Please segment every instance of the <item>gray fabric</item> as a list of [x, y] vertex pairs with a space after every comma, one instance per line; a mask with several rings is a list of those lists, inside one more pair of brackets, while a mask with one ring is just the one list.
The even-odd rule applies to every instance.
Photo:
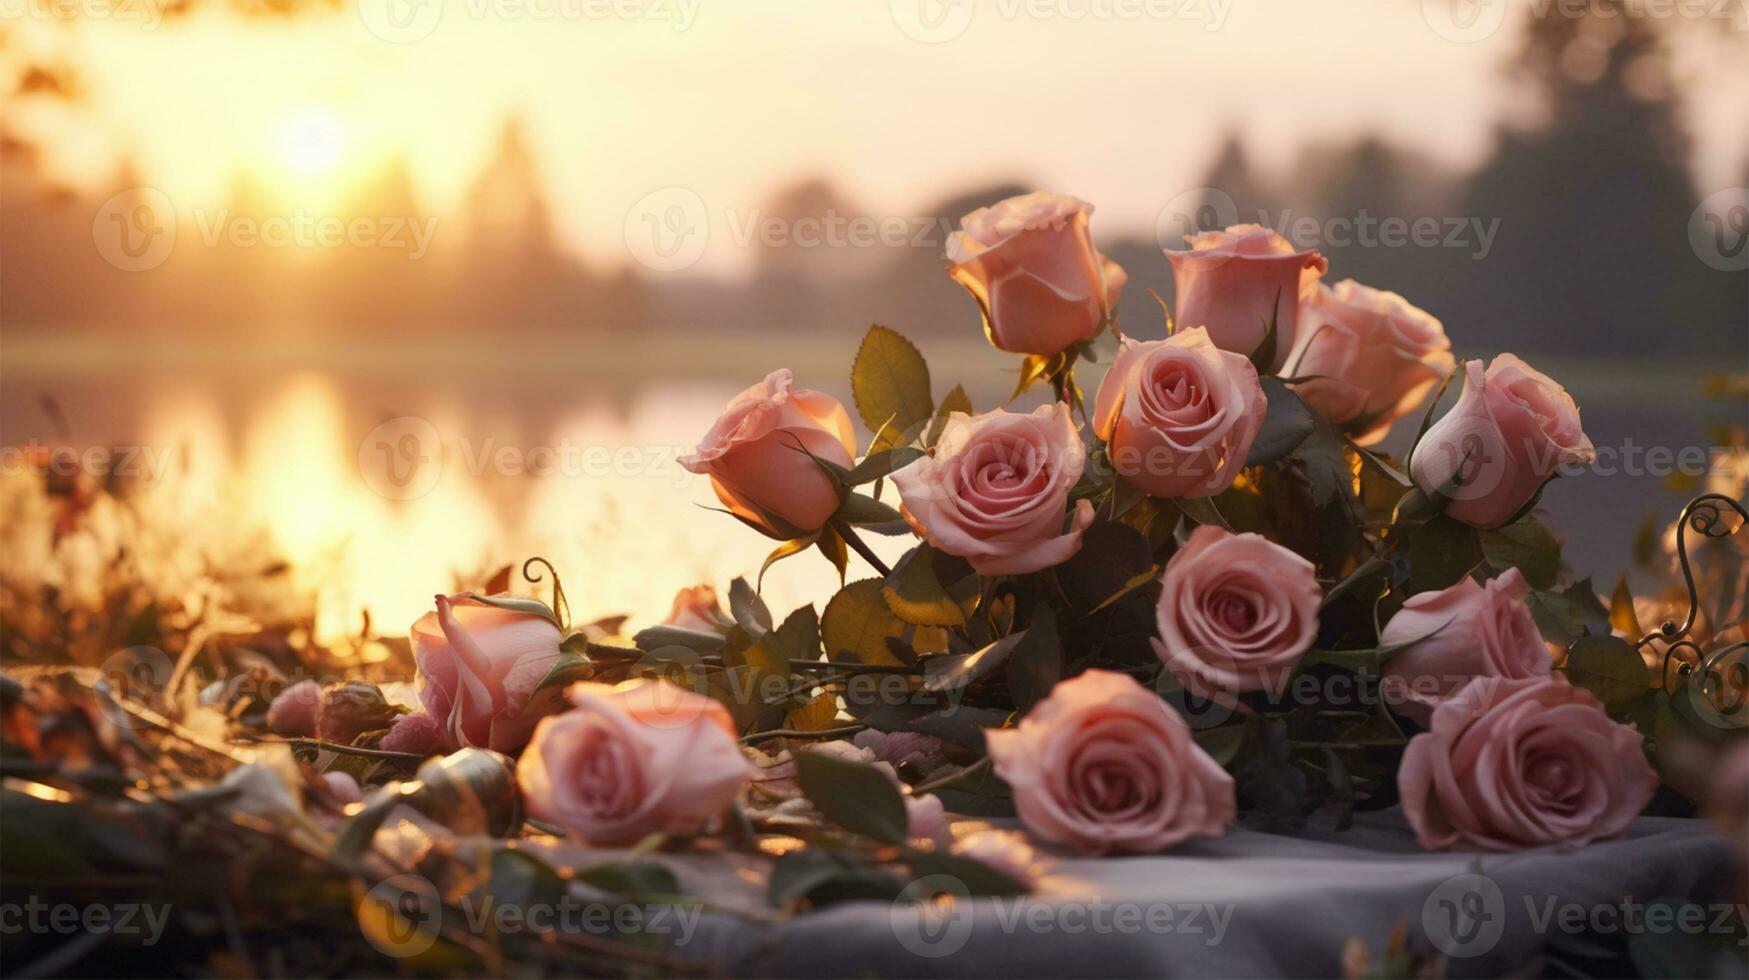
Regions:
[[[1725, 899], [1735, 867], [1731, 846], [1700, 821], [1642, 817], [1625, 839], [1586, 847], [1501, 854], [1423, 852], [1398, 812], [1366, 814], [1347, 832], [1309, 831], [1293, 837], [1237, 829], [1220, 840], [1198, 842], [1159, 856], [1093, 859], [1041, 855], [1037, 893], [1021, 899], [965, 901], [933, 917], [932, 942], [916, 940], [924, 909], [853, 902], [784, 921], [760, 922], [708, 914], [678, 953], [737, 975], [799, 977], [1209, 977], [1340, 976], [1343, 940], [1356, 935], [1378, 950], [1399, 920], [1418, 941], [1463, 899], [1463, 891], [1487, 891], [1467, 877], [1433, 896], [1443, 882], [1478, 870], [1500, 888], [1499, 899], [1484, 898], [1483, 918], [1501, 925], [1499, 940], [1488, 944], [1486, 931], [1448, 962], [1450, 976], [1492, 976], [1530, 960], [1545, 941], [1534, 923], [1551, 902], [1596, 906], [1675, 895], [1703, 903]], [[671, 859], [682, 880], [727, 906], [759, 914], [762, 896], [752, 864], [730, 871], [722, 856]], [[1161, 909], [1210, 904], [1231, 909], [1221, 936], [1207, 912], [1163, 924]], [[985, 822], [961, 821], [955, 833], [990, 826]]]

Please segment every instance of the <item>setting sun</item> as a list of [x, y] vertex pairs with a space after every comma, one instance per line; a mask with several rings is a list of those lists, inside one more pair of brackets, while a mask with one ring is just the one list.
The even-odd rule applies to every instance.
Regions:
[[340, 162], [345, 146], [345, 135], [339, 122], [332, 113], [317, 110], [302, 112], [285, 125], [281, 133], [280, 144], [281, 155], [288, 168], [295, 173], [304, 176], [316, 176], [331, 173]]

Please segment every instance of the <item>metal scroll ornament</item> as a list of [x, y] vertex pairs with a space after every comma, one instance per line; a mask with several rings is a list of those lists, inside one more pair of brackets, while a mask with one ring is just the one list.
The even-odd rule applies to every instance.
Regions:
[[[1691, 530], [1713, 539], [1736, 535], [1749, 521], [1749, 514], [1739, 502], [1724, 494], [1710, 493], [1694, 498], [1685, 506], [1677, 522], [1676, 549], [1688, 597], [1688, 612], [1680, 625], [1668, 619], [1637, 642], [1636, 648], [1643, 651], [1656, 641], [1665, 643], [1661, 673], [1667, 693], [1686, 685], [1694, 708], [1713, 723], [1725, 728], [1742, 728], [1749, 723], [1749, 638], [1732, 641], [1709, 651], [1692, 634], [1699, 611], [1699, 597], [1687, 545], [1687, 534]], [[1734, 521], [1726, 516], [1726, 508], [1736, 514]]]

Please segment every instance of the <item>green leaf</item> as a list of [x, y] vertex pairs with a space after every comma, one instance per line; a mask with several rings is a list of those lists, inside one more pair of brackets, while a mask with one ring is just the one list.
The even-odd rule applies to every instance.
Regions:
[[862, 461], [846, 473], [845, 482], [847, 486], [858, 486], [881, 478], [907, 465], [924, 455], [923, 451], [914, 447], [901, 446], [870, 453]]
[[579, 870], [575, 874], [576, 879], [592, 886], [623, 895], [681, 895], [680, 886], [673, 872], [661, 864], [651, 861], [621, 861], [602, 864]]
[[925, 660], [924, 689], [931, 693], [940, 693], [964, 686], [991, 674], [1006, 663], [1009, 656], [1020, 644], [1027, 634], [1027, 630], [1021, 630], [1000, 639], [972, 653], [930, 657]]
[[940, 850], [918, 853], [910, 861], [912, 871], [919, 879], [938, 876], [958, 881], [970, 896], [1008, 896], [1028, 893], [1029, 889], [1026, 883], [1003, 871], [971, 858]]
[[778, 628], [763, 635], [744, 655], [748, 664], [761, 670], [785, 676], [790, 673], [790, 661], [801, 659], [818, 659], [820, 646], [820, 622], [812, 604], [795, 609]]
[[863, 494], [852, 493], [847, 496], [833, 517], [854, 525], [863, 526], [880, 525], [896, 522], [901, 525], [906, 524], [901, 513], [890, 505]]
[[1321, 664], [1335, 666], [1358, 673], [1373, 674], [1380, 671], [1384, 662], [1396, 653], [1423, 641], [1438, 633], [1437, 629], [1430, 633], [1397, 643], [1362, 649], [1336, 650], [1308, 650], [1302, 659], [1301, 666], [1308, 666]]
[[908, 818], [903, 798], [892, 780], [873, 766], [851, 762], [814, 751], [803, 750], [795, 753], [798, 781], [805, 796], [828, 821], [849, 831], [889, 844], [903, 844], [907, 839]]
[[1267, 400], [1266, 416], [1250, 448], [1244, 466], [1250, 467], [1270, 464], [1287, 457], [1309, 437], [1314, 429], [1315, 423], [1312, 411], [1299, 396], [1279, 379], [1265, 376], [1261, 381]]
[[459, 593], [456, 598], [466, 598], [490, 606], [522, 614], [540, 616], [562, 629], [564, 628], [551, 608], [539, 600], [508, 595], [493, 596], [470, 592]]
[[1020, 644], [1008, 658], [1006, 674], [1009, 690], [1017, 708], [1023, 712], [1047, 696], [1063, 675], [1063, 653], [1056, 620], [1048, 605], [1040, 603], [1034, 610], [1031, 620]]
[[490, 877], [484, 884], [493, 901], [504, 905], [525, 908], [538, 905], [552, 907], [561, 900], [566, 891], [566, 885], [553, 868], [526, 850], [505, 848], [493, 852], [490, 859]]
[[750, 635], [757, 636], [772, 628], [773, 618], [765, 602], [743, 577], [736, 577], [731, 583], [729, 592], [731, 616]]
[[1407, 556], [1410, 562], [1409, 587], [1411, 594], [1444, 589], [1459, 582], [1482, 561], [1483, 553], [1476, 529], [1441, 515], [1423, 525], [1407, 531]]
[[1236, 724], [1229, 724], [1193, 731], [1193, 735], [1199, 747], [1219, 765], [1226, 767], [1238, 758], [1250, 728], [1251, 720], [1247, 718]]
[[1155, 577], [1156, 572], [1148, 539], [1142, 532], [1127, 524], [1101, 520], [1089, 527], [1083, 537], [1082, 548], [1055, 569], [1054, 573], [1063, 595], [1076, 610], [1091, 611], [1101, 608], [1145, 585]]
[[1533, 591], [1527, 600], [1539, 629], [1545, 639], [1566, 647], [1585, 635], [1607, 635], [1610, 631], [1608, 611], [1599, 600], [1591, 580], [1587, 578], [1560, 591], [1542, 590]]
[[727, 641], [724, 635], [709, 631], [703, 631], [668, 625], [659, 625], [640, 630], [632, 639], [638, 649], [649, 650], [678, 647], [699, 653], [711, 653], [723, 648]]
[[574, 682], [592, 679], [597, 666], [586, 654], [587, 635], [578, 633], [564, 639], [561, 644], [559, 656], [536, 688], [536, 692], [552, 687], [565, 687]]
[[974, 413], [973, 405], [962, 386], [956, 384], [938, 406], [925, 437], [925, 447], [933, 448], [939, 440], [950, 414], [956, 412], [970, 415]]
[[821, 618], [820, 630], [828, 658], [836, 660], [848, 660], [868, 664], [904, 664], [889, 648], [886, 640], [903, 636], [906, 624], [893, 614], [883, 596], [884, 583], [879, 579], [867, 579], [846, 585], [827, 604]]
[[941, 583], [938, 569], [952, 563], [925, 542], [904, 556], [883, 585], [882, 596], [893, 615], [903, 622], [921, 626], [960, 626], [966, 622], [967, 608]]
[[870, 448], [870, 453], [909, 443], [932, 417], [934, 410], [928, 367], [922, 355], [912, 343], [899, 333], [883, 326], [875, 325], [865, 335], [852, 367], [852, 393], [858, 413], [868, 429], [882, 433]]
[[1563, 671], [1571, 682], [1590, 691], [1608, 708], [1613, 709], [1625, 704], [1652, 687], [1648, 670], [1638, 651], [1630, 644], [1620, 638], [1608, 635], [1583, 636], [1569, 646]]
[[818, 549], [833, 565], [839, 575], [840, 584], [842, 585], [848, 568], [848, 556], [847, 543], [840, 530], [840, 526], [829, 524], [820, 529], [815, 542]]
[[785, 853], [773, 863], [768, 890], [768, 901], [779, 909], [804, 902], [816, 908], [842, 901], [855, 900], [893, 902], [905, 886], [903, 882], [850, 854], [826, 850], [819, 847], [806, 847]]
[[1562, 564], [1562, 544], [1547, 527], [1538, 521], [1528, 518], [1499, 528], [1482, 532], [1480, 536], [1484, 557], [1496, 568], [1517, 567], [1533, 589], [1548, 589], [1554, 586]]
[[1175, 499], [1173, 502], [1184, 516], [1200, 525], [1210, 525], [1232, 530], [1231, 526], [1222, 515], [1211, 497]]
[[1270, 319], [1266, 325], [1266, 333], [1249, 358], [1259, 377], [1265, 377], [1275, 373], [1274, 359], [1276, 353], [1278, 338], [1277, 322], [1279, 318], [1280, 306], [1280, 291], [1279, 289]]

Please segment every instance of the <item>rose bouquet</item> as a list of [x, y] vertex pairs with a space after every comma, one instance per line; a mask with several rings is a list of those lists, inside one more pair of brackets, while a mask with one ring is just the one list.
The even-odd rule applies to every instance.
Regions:
[[[947, 871], [976, 890], [1022, 888], [1027, 855], [993, 838], [954, 840], [943, 812], [1015, 816], [1037, 844], [1092, 854], [1157, 852], [1245, 821], [1286, 826], [1400, 803], [1423, 847], [1497, 850], [1618, 837], [1658, 788], [1644, 736], [1702, 718], [1707, 706], [1653, 671], [1609, 609], [1587, 581], [1564, 585], [1559, 540], [1532, 512], [1547, 482], [1594, 459], [1577, 407], [1560, 385], [1515, 356], [1456, 362], [1440, 321], [1396, 294], [1349, 281], [1325, 285], [1326, 260], [1252, 224], [1190, 236], [1186, 250], [1168, 250], [1179, 307], [1157, 341], [1123, 336], [1113, 314], [1126, 274], [1095, 248], [1086, 202], [1038, 192], [972, 212], [948, 244], [949, 274], [973, 297], [991, 344], [1022, 356], [1010, 405], [976, 406], [958, 385], [939, 398], [925, 357], [896, 330], [873, 326], [851, 365], [852, 407], [872, 437], [862, 442], [849, 408], [779, 368], [734, 398], [682, 465], [709, 478], [724, 513], [777, 543], [760, 568], [816, 550], [841, 586], [827, 603], [774, 615], [747, 579], [732, 583], [726, 610], [708, 585], [682, 590], [667, 621], [619, 640], [613, 623], [570, 631], [560, 588], [548, 604], [495, 591], [442, 597], [412, 631], [422, 709], [399, 717], [371, 744], [412, 755], [476, 748], [513, 755], [523, 806], [539, 826], [605, 847], [708, 834], [784, 833], [812, 842], [778, 861], [771, 892], [779, 903], [895, 893], [888, 865]], [[1399, 423], [1417, 430], [1402, 460], [1375, 447]], [[909, 545], [889, 566], [869, 537], [901, 537]], [[1076, 375], [1100, 360], [1109, 365], [1089, 400]], [[1054, 396], [1037, 408], [1010, 407], [1036, 385]]]

